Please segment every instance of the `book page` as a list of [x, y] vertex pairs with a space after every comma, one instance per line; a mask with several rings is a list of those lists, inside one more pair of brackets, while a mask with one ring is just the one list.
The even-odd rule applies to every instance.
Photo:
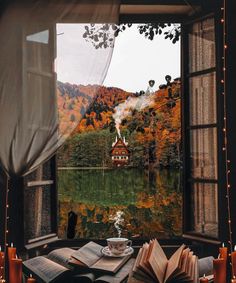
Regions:
[[52, 261], [47, 258], [42, 256], [39, 256], [34, 258], [27, 260], [23, 262], [23, 270], [24, 270], [28, 271], [25, 273], [29, 274], [31, 273], [45, 282], [48, 283], [52, 282], [63, 274], [67, 273], [69, 270], [61, 265], [58, 264]]
[[157, 240], [155, 238], [152, 248], [152, 250], [147, 260], [149, 263], [152, 269], [152, 270], [155, 274], [157, 280], [158, 280], [157, 282], [163, 283], [168, 262], [167, 258], [163, 250]]
[[140, 282], [150, 283], [155, 282], [150, 276], [138, 268], [143, 252], [143, 248], [140, 248], [131, 274], [130, 274], [128, 282], [132, 282], [136, 280]]
[[134, 272], [139, 268], [137, 268], [140, 262], [140, 261], [142, 254], [143, 251], [141, 247], [138, 252], [138, 255], [137, 255], [135, 263], [133, 267], [133, 272]]
[[103, 247], [104, 246], [102, 246], [91, 241], [92, 242], [90, 242], [79, 249], [80, 250], [74, 251], [74, 252], [71, 256], [76, 259], [83, 263], [89, 267], [90, 267], [94, 264], [103, 256], [101, 251]]
[[48, 254], [47, 258], [69, 269], [72, 269], [72, 266], [68, 264], [69, 259], [70, 261], [71, 256], [75, 251], [75, 250], [68, 248], [62, 248], [54, 250]]
[[151, 247], [149, 244], [145, 243], [142, 248], [143, 252], [142, 253], [138, 267], [139, 268], [149, 275], [149, 276], [155, 280], [156, 278], [155, 273], [152, 272], [152, 268], [150, 268], [150, 265], [148, 261], [148, 257], [150, 257], [150, 247], [152, 248], [152, 244]]
[[89, 283], [93, 283], [95, 280], [95, 275], [92, 273], [85, 273], [83, 274], [74, 275], [73, 278], [73, 282]]
[[195, 269], [194, 276], [193, 282], [199, 282], [199, 271], [198, 258], [199, 257], [195, 256], [195, 263], [194, 264], [195, 266], [194, 271]]
[[92, 269], [101, 271], [105, 271], [113, 273], [116, 273], [130, 257], [130, 255], [123, 257], [106, 257], [104, 256], [101, 258], [91, 266], [89, 267]]
[[166, 271], [165, 278], [164, 282], [170, 282], [167, 280], [171, 280], [174, 274], [178, 269], [183, 251], [185, 247], [183, 244], [171, 257], [168, 262]]
[[193, 283], [194, 282], [196, 281], [194, 281], [196, 276], [196, 271], [198, 267], [197, 264], [197, 256], [195, 255], [193, 255], [191, 259], [191, 263], [190, 272], [191, 273], [190, 277]]
[[186, 249], [184, 249], [182, 254], [180, 262], [180, 266], [178, 268], [177, 272], [174, 273], [174, 275], [173, 279], [178, 280], [182, 280], [182, 281], [186, 280], [190, 278], [188, 275], [187, 269], [186, 269], [188, 258], [190, 251], [190, 249], [188, 248]]
[[188, 256], [188, 259], [186, 269], [188, 275], [190, 279], [191, 277], [191, 266], [193, 254], [193, 252], [191, 251]]
[[114, 275], [106, 275], [98, 277], [95, 281], [95, 282], [100, 283], [104, 282], [109, 283], [117, 283], [124, 282], [124, 280], [128, 278], [129, 274], [131, 271], [133, 267], [135, 260], [136, 259], [132, 258]]

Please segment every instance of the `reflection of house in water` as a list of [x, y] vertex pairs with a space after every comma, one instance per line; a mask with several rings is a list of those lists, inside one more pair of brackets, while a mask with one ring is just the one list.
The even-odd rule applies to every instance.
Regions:
[[128, 146], [128, 141], [127, 143], [124, 136], [123, 140], [120, 136], [117, 140], [117, 136], [115, 142], [113, 142], [111, 151], [110, 152], [112, 160], [112, 164], [117, 167], [124, 166], [129, 164], [130, 156], [130, 152], [127, 146]]

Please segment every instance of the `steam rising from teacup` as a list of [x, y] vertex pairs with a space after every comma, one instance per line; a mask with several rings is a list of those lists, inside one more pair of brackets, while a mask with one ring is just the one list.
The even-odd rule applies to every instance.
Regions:
[[115, 112], [113, 115], [113, 117], [115, 121], [116, 129], [119, 136], [120, 138], [121, 136], [120, 129], [120, 125], [123, 119], [124, 119], [132, 114], [132, 110], [136, 110], [140, 111], [145, 108], [149, 106], [152, 106], [154, 102], [154, 92], [152, 88], [154, 86], [155, 82], [154, 80], [149, 80], [149, 85], [145, 93], [140, 92], [141, 95], [138, 97], [128, 97], [127, 100], [115, 107]]
[[116, 221], [114, 223], [114, 225], [117, 231], [119, 239], [121, 236], [122, 230], [122, 226], [124, 222], [124, 217], [123, 219], [124, 212], [122, 211], [117, 211], [114, 217], [112, 217], [111, 215], [110, 220]]

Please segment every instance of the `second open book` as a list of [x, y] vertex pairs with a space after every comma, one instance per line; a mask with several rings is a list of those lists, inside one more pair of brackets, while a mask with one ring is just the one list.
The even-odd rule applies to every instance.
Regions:
[[[193, 283], [198, 282], [198, 261], [197, 256], [193, 254], [191, 250], [183, 245], [173, 254], [169, 260], [167, 258], [163, 250], [157, 241], [158, 240], [152, 240], [148, 243], [145, 243], [141, 249], [140, 249], [133, 268], [132, 277], [136, 278], [142, 282], [149, 283], [155, 283], [153, 282], [164, 283], [191, 282]], [[128, 281], [132, 283], [132, 280]]]

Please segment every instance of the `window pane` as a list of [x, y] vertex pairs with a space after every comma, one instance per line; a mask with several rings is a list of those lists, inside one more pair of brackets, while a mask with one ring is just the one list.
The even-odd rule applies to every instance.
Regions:
[[49, 30], [43, 30], [38, 32], [34, 31], [32, 31], [32, 27], [29, 33], [27, 30], [26, 41], [26, 64], [27, 69], [33, 70], [37, 72], [42, 72], [51, 73], [53, 65], [52, 66], [53, 58], [53, 48], [51, 42], [49, 42]]
[[196, 178], [217, 179], [217, 128], [209, 128], [207, 129], [197, 129], [191, 130], [190, 135], [190, 149], [191, 157], [190, 155], [191, 161], [191, 173], [192, 177]]
[[205, 184], [198, 183], [193, 185], [191, 195], [191, 220], [192, 225], [191, 230], [198, 233], [213, 237], [218, 237], [218, 203], [217, 184]]
[[194, 72], [199, 71], [210, 68], [215, 67], [215, 36], [214, 23], [214, 19], [209, 19], [193, 24], [193, 25], [189, 35], [189, 71]]
[[[41, 185], [37, 184], [41, 181], [50, 181], [54, 180], [53, 174], [53, 170], [52, 165], [53, 161], [52, 159], [39, 166], [37, 170], [25, 177], [24, 205], [25, 236], [26, 243], [29, 239], [34, 239], [43, 236], [45, 236], [52, 233], [51, 212], [51, 207], [53, 195], [52, 191], [53, 187], [53, 184], [39, 186]], [[34, 186], [32, 186], [34, 182]]]
[[210, 73], [210, 74], [194, 77], [190, 79], [190, 125], [196, 125], [211, 124], [216, 123], [216, 73]]
[[25, 239], [28, 240], [36, 238], [47, 235], [52, 233], [51, 224], [51, 186], [38, 186], [36, 187], [30, 187], [25, 189], [24, 201], [25, 203], [24, 215], [25, 227]]

